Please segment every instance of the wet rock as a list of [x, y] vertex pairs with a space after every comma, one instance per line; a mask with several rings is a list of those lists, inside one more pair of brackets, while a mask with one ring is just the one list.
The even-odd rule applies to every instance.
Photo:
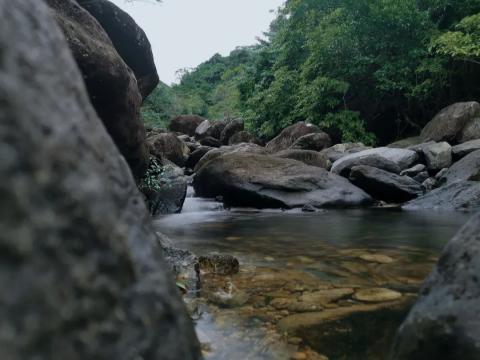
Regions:
[[172, 163], [162, 166], [162, 173], [158, 175], [156, 180], [157, 186], [151, 187], [140, 184], [141, 189], [145, 196], [151, 214], [154, 216], [162, 214], [172, 214], [181, 212], [186, 197], [188, 184], [187, 179], [182, 169]]
[[452, 147], [452, 151], [453, 159], [455, 161], [461, 160], [460, 159], [474, 151], [480, 150], [480, 139], [476, 139], [478, 140], [474, 140], [463, 143]]
[[202, 295], [208, 299], [212, 303], [221, 307], [230, 308], [235, 308], [240, 307], [246, 304], [249, 300], [249, 296], [246, 292], [236, 288], [235, 285], [230, 282], [226, 282], [228, 283], [222, 288], [213, 289], [211, 288], [204, 288], [202, 291]]
[[412, 177], [412, 178], [420, 173], [424, 172], [426, 170], [426, 166], [422, 164], [418, 164], [408, 169], [404, 170], [399, 174], [402, 176], [407, 176]]
[[382, 264], [389, 264], [393, 262], [394, 260], [390, 257], [386, 255], [382, 254], [371, 254], [367, 253], [369, 254], [361, 254], [361, 255], [357, 257], [365, 261], [370, 262]]
[[478, 115], [475, 119], [474, 119], [468, 123], [462, 131], [458, 140], [461, 143], [467, 142], [473, 140], [480, 139], [480, 111]]
[[78, 3], [92, 15], [97, 20], [108, 35], [117, 51], [128, 66], [134, 73], [137, 80], [138, 88], [144, 100], [155, 88], [159, 82], [159, 78], [157, 73], [149, 40], [144, 32], [128, 14], [112, 3], [107, 0], [78, 0]]
[[470, 102], [457, 103], [441, 110], [423, 129], [420, 136], [425, 141], [431, 140], [436, 141], [444, 141], [453, 142], [461, 140], [462, 136], [462, 132], [467, 125], [473, 120], [480, 115], [480, 104], [474, 101]]
[[171, 131], [177, 132], [188, 135], [192, 137], [195, 136], [195, 132], [197, 128], [200, 124], [206, 120], [205, 118], [199, 116], [193, 115], [183, 115], [175, 118], [171, 120], [169, 127]]
[[351, 169], [350, 180], [353, 184], [364, 190], [374, 198], [380, 200], [392, 202], [404, 202], [410, 200], [423, 194], [423, 189], [421, 185], [410, 177], [397, 175], [383, 170], [368, 166], [356, 166]]
[[190, 151], [184, 142], [178, 139], [176, 135], [172, 133], [161, 133], [147, 139], [150, 149], [150, 153], [154, 156], [159, 159], [166, 159], [181, 167], [185, 166], [185, 163], [188, 158]]
[[351, 288], [332, 288], [334, 289], [320, 290], [315, 292], [303, 294], [299, 299], [301, 301], [306, 303], [310, 303], [324, 305], [331, 303], [349, 296], [353, 294], [354, 290]]
[[441, 179], [447, 183], [451, 183], [459, 181], [480, 181], [480, 149], [469, 154], [451, 166]]
[[[226, 153], [212, 159], [199, 168], [194, 178], [193, 185], [198, 196], [211, 197], [222, 195], [227, 203], [234, 206], [250, 206], [260, 208], [290, 208], [301, 207], [307, 204], [317, 207], [341, 207], [356, 206], [370, 203], [371, 199], [366, 193], [351, 184], [345, 179], [330, 173], [323, 169], [317, 167], [309, 166], [295, 160], [278, 158], [273, 156], [269, 156], [246, 153]], [[210, 151], [204, 158], [210, 155]]]
[[323, 132], [318, 132], [316, 133], [308, 134], [303, 136], [299, 138], [292, 144], [291, 148], [294, 149], [307, 150], [316, 151], [320, 151], [325, 149], [331, 147], [332, 143], [329, 135]]
[[428, 193], [425, 195], [409, 202], [402, 206], [402, 209], [410, 211], [415, 210], [431, 210], [454, 211], [458, 210], [465, 211], [475, 211], [480, 209], [480, 182], [467, 181], [465, 182], [461, 181], [445, 185]]
[[354, 299], [359, 301], [372, 303], [392, 301], [400, 299], [402, 296], [402, 294], [396, 291], [384, 288], [369, 288], [367, 289], [363, 289], [357, 290], [353, 296]]
[[320, 129], [316, 126], [312, 124], [304, 122], [298, 122], [286, 128], [276, 137], [266, 144], [266, 148], [268, 152], [273, 153], [283, 150], [288, 149], [296, 140], [305, 135], [320, 132]]
[[288, 150], [283, 150], [278, 152], [272, 155], [281, 158], [292, 159], [300, 161], [307, 165], [314, 166], [322, 168], [327, 169], [327, 170], [331, 168], [332, 164], [328, 158], [324, 155], [316, 151], [304, 150], [290, 149], [286, 149]]
[[214, 148], [218, 148], [222, 146], [222, 145], [221, 141], [218, 140], [213, 137], [209, 136], [207, 136], [200, 140], [200, 144], [203, 146], [213, 147]]
[[140, 177], [144, 174], [149, 162], [148, 149], [145, 142], [146, 135], [143, 123], [140, 117], [140, 109], [142, 98], [134, 74], [120, 56], [106, 32], [95, 18], [74, 0], [47, 0], [47, 4], [51, 7], [57, 22], [64, 33], [72, 53], [80, 69], [92, 103], [99, 116], [122, 154], [126, 159], [135, 176]]
[[246, 131], [240, 131], [235, 134], [229, 139], [229, 145], [233, 145], [243, 143], [253, 143], [258, 145], [262, 145], [262, 142], [254, 135]]
[[239, 261], [233, 256], [226, 254], [210, 254], [199, 257], [200, 270], [205, 273], [208, 273], [220, 275], [231, 275], [235, 274], [239, 272]]
[[370, 149], [371, 148], [366, 146], [362, 143], [345, 143], [341, 144], [337, 144], [329, 148], [322, 150], [320, 154], [327, 156], [332, 163], [347, 155]]
[[449, 360], [458, 359], [466, 359], [471, 360], [480, 358], [480, 345], [478, 341], [480, 333], [480, 324], [478, 316], [480, 305], [478, 299], [480, 292], [479, 283], [477, 278], [480, 258], [480, 215], [476, 215], [447, 245], [436, 267], [424, 283], [414, 306], [398, 331], [394, 346], [392, 359], [400, 360], [441, 359]]
[[426, 171], [422, 171], [413, 177], [413, 180], [424, 185], [424, 188], [431, 190], [435, 184], [429, 185], [430, 186], [425, 186], [424, 182], [430, 178], [429, 173]]
[[208, 120], [204, 120], [195, 130], [195, 134], [194, 136], [196, 140], [200, 140], [206, 137], [210, 136], [210, 131], [212, 127], [212, 123]]
[[452, 153], [451, 146], [446, 142], [441, 142], [428, 145], [423, 148], [423, 153], [427, 166], [429, 170], [436, 171], [449, 167], [452, 163]]
[[244, 130], [244, 124], [243, 120], [230, 120], [226, 125], [222, 131], [220, 135], [220, 142], [224, 145], [228, 145], [229, 143], [230, 138], [235, 135], [235, 134]]
[[422, 184], [422, 185], [427, 193], [428, 192], [431, 191], [437, 187], [438, 183], [438, 181], [433, 177], [428, 177]]
[[214, 148], [206, 146], [200, 146], [194, 151], [190, 154], [185, 164], [185, 167], [190, 169], [194, 169], [197, 164], [204, 155]]
[[395, 149], [383, 147], [366, 150], [345, 156], [333, 163], [332, 170], [333, 173], [348, 177], [352, 167], [362, 165], [366, 165], [397, 174], [413, 165], [418, 158], [418, 155], [413, 150]]
[[[85, 84], [64, 37], [44, 1], [30, 0], [0, 1], [0, 103], [0, 179], [0, 249], [0, 304], [0, 350], [2, 359], [112, 359], [127, 360], [139, 358], [148, 359], [189, 360], [200, 359], [200, 351], [191, 322], [157, 244], [150, 218], [126, 161], [108, 134], [93, 108], [85, 88]], [[85, 12], [77, 6], [72, 8], [80, 15]], [[62, 1], [62, 6], [69, 7], [70, 1]]]

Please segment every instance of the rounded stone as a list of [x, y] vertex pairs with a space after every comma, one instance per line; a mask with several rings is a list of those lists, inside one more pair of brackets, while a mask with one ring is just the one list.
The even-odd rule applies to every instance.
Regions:
[[367, 289], [362, 289], [357, 291], [352, 297], [356, 300], [366, 302], [382, 302], [398, 300], [402, 297], [402, 294], [396, 291], [384, 288], [371, 288]]

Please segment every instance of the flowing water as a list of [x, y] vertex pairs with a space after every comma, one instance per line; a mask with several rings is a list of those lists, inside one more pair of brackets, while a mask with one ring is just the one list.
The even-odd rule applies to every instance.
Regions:
[[186, 300], [191, 310], [206, 359], [244, 360], [249, 359], [386, 359], [395, 332], [414, 300], [420, 284], [430, 271], [445, 244], [468, 219], [468, 215], [457, 213], [414, 212], [410, 213], [391, 210], [331, 210], [312, 213], [236, 209], [224, 210], [220, 204], [213, 201], [188, 197], [182, 214], [161, 217], [156, 220], [158, 230], [169, 236], [177, 247], [188, 249], [200, 255], [215, 252], [233, 254], [240, 262], [240, 273], [227, 277], [204, 274], [202, 292], [187, 294]]

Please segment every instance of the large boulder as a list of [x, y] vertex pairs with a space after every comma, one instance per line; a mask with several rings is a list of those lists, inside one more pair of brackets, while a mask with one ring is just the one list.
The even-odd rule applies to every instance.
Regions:
[[289, 149], [283, 150], [272, 155], [277, 157], [284, 158], [292, 159], [300, 161], [308, 165], [313, 166], [320, 167], [328, 170], [331, 168], [332, 164], [329, 159], [325, 155], [320, 153], [320, 152], [308, 150]]
[[135, 75], [119, 55], [108, 35], [95, 18], [74, 0], [45, 0], [50, 7], [67, 40], [74, 57], [82, 73], [93, 106], [116, 144], [137, 177], [142, 176], [148, 165], [149, 157], [148, 150], [145, 140], [146, 136], [144, 126], [140, 116], [140, 108], [142, 100]]
[[362, 189], [376, 199], [385, 201], [398, 203], [407, 201], [417, 197], [423, 195], [424, 191], [422, 185], [411, 178], [407, 176], [402, 176], [369, 166], [357, 166], [352, 168], [350, 175], [350, 181], [355, 185]]
[[36, 0], [0, 1], [0, 125], [0, 211], [1, 215], [0, 228], [0, 350], [2, 359], [67, 359], [71, 360], [92, 359], [166, 359], [170, 360], [199, 359], [201, 355], [191, 322], [170, 274], [163, 260], [150, 219], [127, 164], [105, 130], [90, 102], [82, 79], [65, 39], [44, 2]]
[[235, 134], [229, 139], [229, 145], [234, 145], [242, 143], [251, 143], [259, 145], [262, 145], [262, 142], [254, 135], [246, 131], [240, 131]]
[[395, 173], [399, 173], [403, 170], [407, 169], [417, 161], [418, 157], [417, 153], [415, 151], [404, 149], [381, 147], [383, 148], [378, 148], [370, 149], [358, 152], [345, 156], [334, 162], [331, 171], [336, 174], [340, 174], [343, 176], [348, 176], [352, 167], [362, 165], [372, 166], [380, 169]]
[[232, 120], [230, 119], [226, 119], [224, 120], [212, 122], [210, 129], [208, 131], [207, 136], [210, 136], [215, 138], [220, 141], [221, 135], [222, 133], [225, 128]]
[[150, 153], [155, 157], [159, 159], [166, 159], [181, 167], [183, 167], [190, 153], [190, 151], [186, 144], [179, 139], [174, 133], [162, 133], [149, 137], [147, 140], [150, 147]]
[[137, 80], [138, 88], [144, 100], [155, 88], [159, 82], [159, 78], [156, 69], [150, 43], [145, 33], [129, 15], [114, 4], [107, 0], [77, 0], [79, 4], [91, 14], [101, 25], [108, 35], [116, 49], [124, 61], [134, 73]]
[[206, 146], [200, 146], [190, 154], [184, 166], [188, 169], [194, 169], [197, 164], [204, 155], [214, 148]]
[[208, 134], [212, 126], [211, 122], [209, 120], [205, 120], [196, 128], [195, 133], [195, 138], [196, 140], [200, 140], [211, 135]]
[[308, 134], [320, 132], [320, 129], [316, 126], [309, 123], [303, 122], [298, 122], [286, 128], [276, 137], [266, 144], [266, 150], [272, 153], [287, 149], [292, 146], [295, 141], [301, 137]]
[[244, 130], [244, 124], [243, 120], [231, 120], [227, 124], [222, 131], [220, 135], [220, 139], [219, 139], [223, 145], [228, 145], [229, 143], [230, 138], [235, 135], [235, 134]]
[[318, 133], [313, 133], [305, 135], [299, 138], [292, 144], [291, 148], [294, 149], [305, 150], [320, 151], [325, 149], [331, 147], [332, 143], [329, 135], [323, 132], [316, 132]]
[[322, 207], [347, 207], [358, 206], [371, 203], [371, 199], [366, 193], [351, 184], [345, 179], [318, 167], [308, 166], [298, 161], [270, 156], [247, 153], [226, 153], [215, 158], [204, 164], [195, 175], [193, 184], [197, 195], [207, 197], [222, 196], [227, 204], [237, 206], [250, 206], [260, 208], [292, 208], [305, 206]]
[[480, 181], [480, 149], [467, 155], [450, 167], [442, 177], [441, 180], [447, 183], [452, 183], [458, 181]]
[[414, 211], [421, 210], [456, 211], [473, 211], [480, 210], [480, 182], [466, 181], [460, 181], [445, 185], [430, 192], [425, 195], [406, 203], [402, 208], [403, 210]]
[[479, 113], [476, 118], [469, 122], [462, 131], [459, 138], [459, 142], [462, 143], [473, 140], [480, 139], [480, 113]]
[[427, 145], [423, 148], [423, 155], [428, 169], [434, 171], [438, 171], [442, 169], [447, 168], [452, 165], [452, 147], [446, 142], [440, 142]]
[[420, 136], [423, 141], [431, 140], [436, 141], [458, 142], [463, 140], [467, 141], [472, 139], [466, 139], [462, 134], [464, 129], [470, 125], [470, 123], [480, 116], [480, 104], [473, 101], [471, 102], [456, 103], [448, 107], [441, 110], [423, 129]]
[[453, 161], [457, 161], [467, 155], [477, 150], [480, 150], [480, 139], [476, 139], [478, 140], [472, 140], [452, 147], [452, 151]]
[[478, 279], [480, 264], [480, 213], [459, 231], [459, 232], [447, 245], [438, 263], [421, 288], [418, 300], [399, 329], [393, 349], [392, 359], [399, 360], [416, 360], [431, 359], [454, 360], [474, 360], [480, 358], [480, 344], [478, 340], [480, 336], [480, 303], [478, 299], [480, 295], [480, 285]]
[[169, 127], [170, 130], [176, 132], [184, 134], [191, 136], [194, 136], [197, 128], [200, 124], [206, 120], [206, 119], [200, 116], [194, 115], [181, 115], [171, 120]]
[[321, 151], [321, 153], [327, 156], [332, 163], [333, 163], [341, 158], [351, 154], [370, 149], [371, 148], [366, 146], [362, 143], [343, 143], [341, 144], [337, 144]]

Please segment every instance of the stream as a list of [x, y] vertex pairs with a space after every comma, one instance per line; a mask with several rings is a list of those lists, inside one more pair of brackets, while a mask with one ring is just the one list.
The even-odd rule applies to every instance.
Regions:
[[468, 214], [432, 212], [406, 212], [384, 209], [330, 210], [315, 212], [239, 209], [224, 210], [221, 204], [211, 200], [194, 198], [190, 189], [182, 214], [163, 216], [156, 219], [155, 225], [157, 229], [171, 238], [176, 247], [190, 250], [199, 255], [217, 252], [234, 255], [240, 261], [240, 273], [230, 276], [203, 275], [201, 292], [186, 294], [185, 299], [196, 325], [197, 332], [206, 360], [287, 359], [359, 359], [379, 360], [387, 357], [395, 332], [413, 303], [419, 287], [432, 268], [445, 244], [468, 219]]

